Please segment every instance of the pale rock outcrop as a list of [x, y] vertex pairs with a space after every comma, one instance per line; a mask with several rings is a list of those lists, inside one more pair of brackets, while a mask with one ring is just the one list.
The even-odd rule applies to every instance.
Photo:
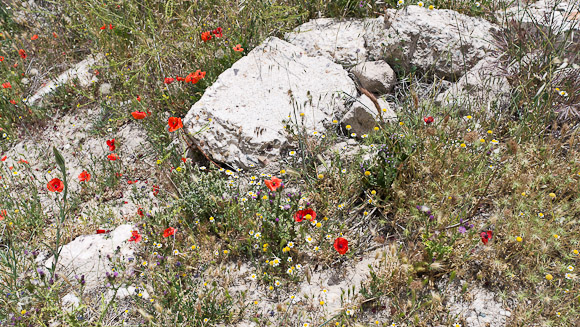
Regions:
[[[128, 224], [118, 226], [115, 230], [105, 234], [84, 235], [78, 237], [66, 245], [62, 246], [57, 265], [57, 273], [66, 276], [68, 280], [74, 280], [74, 276], [80, 276], [84, 275], [85, 285], [87, 289], [101, 286], [106, 282], [107, 273], [111, 273], [113, 268], [111, 260], [119, 259], [128, 262], [129, 258], [133, 257], [133, 245], [128, 241], [132, 234], [133, 226]], [[54, 261], [54, 256], [48, 259], [45, 263], [45, 268], [51, 268]]]
[[333, 120], [342, 118], [346, 110], [344, 93], [356, 94], [356, 87], [344, 69], [340, 66], [323, 57], [311, 57], [306, 55], [303, 49], [274, 37], [270, 37], [220, 75], [215, 83], [207, 89], [201, 99], [193, 105], [183, 121], [185, 128], [205, 152], [215, 160], [243, 168], [264, 164], [269, 159], [276, 159], [288, 143], [286, 126], [303, 128], [307, 131], [323, 131]]
[[580, 31], [580, 4], [576, 1], [546, 0], [541, 0], [531, 3], [527, 3], [523, 2], [505, 11], [499, 11], [497, 15], [501, 22], [512, 19], [522, 23], [530, 28], [540, 27], [544, 29], [550, 29], [553, 33], [557, 34], [575, 31]]
[[438, 76], [453, 80], [460, 78], [463, 74], [496, 48], [493, 44], [493, 33], [500, 28], [481, 18], [470, 17], [451, 10], [432, 10], [414, 5], [410, 5], [404, 9], [399, 10], [389, 9], [386, 14], [386, 18], [382, 17], [373, 20], [371, 26], [365, 35], [366, 46], [369, 52], [369, 60], [385, 59], [392, 67], [399, 65], [407, 70], [414, 66], [425, 72], [432, 71]]
[[370, 61], [359, 64], [352, 68], [351, 72], [359, 79], [361, 86], [371, 92], [381, 95], [391, 92], [397, 81], [396, 75], [392, 68], [386, 62], [381, 60], [382, 61]]
[[310, 21], [301, 25], [285, 35], [285, 39], [289, 42], [305, 50], [309, 56], [322, 56], [333, 61], [346, 66], [351, 66], [361, 62], [364, 62], [367, 56], [367, 51], [365, 47], [364, 35], [370, 21], [366, 20], [343, 20], [331, 18], [318, 18]]
[[86, 87], [95, 82], [99, 79], [94, 75], [94, 71], [93, 67], [104, 60], [104, 57], [101, 53], [96, 55], [91, 55], [71, 68], [59, 75], [56, 79], [48, 81], [43, 87], [25, 101], [29, 105], [33, 105], [46, 96], [54, 91], [60, 86], [73, 81], [74, 79], [78, 79], [80, 86]]
[[[363, 94], [353, 104], [350, 110], [346, 113], [341, 121], [341, 124], [344, 129], [348, 124], [352, 127], [348, 132], [349, 134], [354, 132], [359, 136], [371, 133], [375, 127], [381, 121], [376, 107], [369, 97]], [[396, 113], [391, 108], [389, 104], [383, 98], [378, 98], [377, 100], [382, 111], [382, 116], [383, 122], [389, 121], [393, 121], [397, 119]]]
[[503, 74], [498, 62], [496, 58], [489, 57], [479, 61], [478, 63], [447, 90], [437, 96], [436, 103], [447, 106], [448, 105], [465, 108], [465, 110], [486, 110], [495, 106], [504, 106], [509, 104], [511, 88], [507, 79]]

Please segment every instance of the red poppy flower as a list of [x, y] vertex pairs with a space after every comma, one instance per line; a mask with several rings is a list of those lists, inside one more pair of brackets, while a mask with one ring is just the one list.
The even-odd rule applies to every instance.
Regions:
[[96, 232], [96, 234], [103, 234], [111, 232], [109, 231], [111, 230], [97, 229]]
[[137, 213], [139, 216], [143, 217], [144, 215], [142, 208], [138, 208]]
[[176, 80], [179, 81], [185, 81], [185, 78], [184, 77], [176, 76]]
[[91, 177], [91, 175], [85, 170], [79, 174], [78, 178], [80, 182], [86, 182], [90, 181]]
[[137, 101], [141, 102], [139, 101], [141, 101], [141, 97], [138, 95], [137, 97]]
[[47, 183], [47, 187], [49, 191], [54, 192], [62, 192], [64, 188], [64, 184], [60, 179], [56, 178], [53, 179]]
[[434, 118], [431, 116], [427, 117], [424, 117], [424, 120], [426, 124], [430, 124], [434, 122]]
[[36, 34], [32, 36], [31, 39], [31, 40], [35, 40], [38, 39], [38, 34], [37, 36]]
[[110, 151], [114, 151], [116, 147], [115, 144], [115, 139], [111, 139], [113, 140], [107, 140], [106, 143], [109, 148]]
[[344, 255], [348, 250], [348, 241], [345, 239], [341, 237], [337, 237], [339, 238], [335, 239], [334, 244], [333, 243], [334, 248], [339, 254]]
[[203, 72], [200, 70], [195, 71], [197, 72], [191, 73], [185, 78], [185, 83], [190, 83], [195, 84], [205, 77], [206, 73], [205, 71]]
[[300, 222], [304, 220], [305, 219], [309, 219], [307, 220], [312, 221], [316, 219], [316, 213], [313, 209], [309, 208], [308, 209], [302, 210], [297, 211], [294, 215], [294, 218], [296, 222]]
[[4, 61], [4, 57], [2, 56], [0, 56], [0, 62]]
[[171, 117], [168, 119], [169, 131], [170, 132], [172, 132], [177, 130], [183, 127], [182, 121], [181, 118], [177, 117]]
[[147, 114], [147, 113], [139, 111], [135, 111], [131, 113], [134, 118], [138, 120], [146, 118]]
[[241, 44], [237, 44], [234, 48], [233, 46], [233, 50], [239, 52], [245, 51], [243, 50], [245, 49], [241, 48]]
[[221, 27], [219, 27], [217, 28], [212, 31], [215, 36], [216, 37], [221, 38], [223, 35], [223, 31]]
[[29, 164], [29, 162], [27, 160], [21, 159], [20, 158], [19, 163]]
[[16, 101], [12, 99], [10, 101], [11, 104], [15, 105], [16, 103]]
[[54, 32], [53, 31], [52, 35], [55, 39], [56, 38], [59, 36]]
[[11, 82], [6, 82], [2, 84], [2, 86], [4, 89], [8, 88], [12, 88], [11, 84], [9, 83]]
[[7, 216], [7, 211], [4, 209], [0, 211], [0, 221], [4, 220]]
[[281, 186], [282, 180], [276, 177], [272, 177], [272, 179], [270, 180], [264, 180], [265, 185], [272, 191], [275, 191]]
[[159, 187], [158, 185], [154, 185], [152, 186], [153, 190], [153, 195], [156, 196], [158, 195], [159, 191]]
[[114, 161], [120, 158], [119, 157], [117, 154], [113, 153], [109, 155], [108, 154], [107, 158], [112, 161]]
[[210, 32], [208, 31], [201, 33], [201, 37], [204, 42], [206, 42], [210, 40], [211, 40], [212, 37]]
[[186, 163], [187, 162], [187, 158], [182, 157], [182, 159], [181, 157], [182, 162]]
[[488, 243], [491, 239], [493, 235], [492, 231], [488, 231], [486, 232], [481, 232], [480, 235], [481, 239], [484, 244], [485, 245], [489, 244]]
[[110, 24], [109, 27], [109, 29], [113, 30], [112, 29], [114, 28], [112, 24]]
[[26, 50], [20, 49], [18, 52], [19, 54], [22, 59], [26, 59], [27, 55], [25, 51]]
[[4, 156], [4, 158], [3, 156], [1, 160], [0, 158], [1, 161], [5, 161], [7, 158], [7, 156]]
[[175, 234], [176, 230], [175, 228], [171, 227], [170, 227], [166, 229], [163, 234], [163, 237], [167, 238], [168, 237]]
[[164, 83], [167, 84], [171, 84], [174, 80], [174, 78], [170, 77], [168, 77], [164, 79]]
[[101, 30], [105, 30], [107, 26], [106, 25], [105, 23], [102, 27], [100, 27]]
[[132, 231], [132, 235], [129, 240], [129, 242], [133, 242], [138, 243], [142, 238], [138, 231]]

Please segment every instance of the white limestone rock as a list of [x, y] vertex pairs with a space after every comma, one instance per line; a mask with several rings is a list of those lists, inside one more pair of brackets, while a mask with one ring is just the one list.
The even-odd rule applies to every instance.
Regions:
[[493, 32], [500, 30], [497, 26], [481, 18], [472, 17], [449, 10], [432, 10], [414, 5], [412, 5], [400, 10], [388, 9], [386, 22], [384, 17], [380, 17], [372, 21], [371, 27], [365, 35], [366, 44], [369, 52], [369, 60], [375, 60], [384, 59], [393, 67], [400, 64], [405, 70], [415, 66], [425, 72], [433, 71], [437, 76], [444, 77], [450, 80], [456, 80], [490, 52], [496, 49], [493, 43]]
[[80, 62], [60, 75], [55, 79], [48, 82], [32, 96], [25, 101], [29, 105], [33, 105], [38, 101], [43, 99], [47, 95], [55, 90], [60, 86], [69, 82], [77, 78], [81, 87], [86, 87], [98, 80], [94, 74], [93, 66], [101, 62], [104, 58], [103, 54], [89, 55], [86, 59]]
[[[62, 246], [57, 267], [57, 273], [65, 275], [69, 280], [73, 280], [75, 275], [78, 276], [84, 275], [85, 283], [85, 287], [88, 289], [100, 286], [105, 283], [106, 277], [106, 273], [112, 271], [112, 266], [107, 256], [118, 258], [127, 262], [128, 258], [133, 257], [133, 247], [128, 241], [131, 236], [132, 225], [126, 224], [119, 226], [114, 230], [107, 234], [82, 235], [78, 237], [66, 245]], [[45, 262], [45, 268], [50, 268], [54, 261], [54, 255]]]
[[[352, 106], [352, 107], [343, 118], [341, 122], [343, 128], [350, 124], [351, 128], [348, 132], [349, 134], [355, 132], [359, 137], [362, 135], [371, 133], [380, 120], [377, 109], [373, 102], [367, 96], [363, 94], [357, 100]], [[397, 120], [397, 116], [388, 103], [382, 98], [377, 99], [382, 111], [383, 122]]]
[[498, 65], [497, 59], [489, 57], [480, 61], [470, 70], [448, 89], [437, 96], [436, 101], [440, 105], [460, 107], [466, 110], [487, 110], [494, 106], [504, 106], [509, 104], [511, 89], [507, 78], [503, 75], [501, 70]]
[[307, 56], [302, 49], [272, 36], [220, 75], [215, 83], [207, 89], [201, 99], [190, 109], [183, 122], [185, 129], [196, 139], [203, 150], [215, 160], [243, 168], [264, 163], [263, 158], [276, 159], [288, 143], [284, 120], [290, 120], [309, 131], [323, 131], [333, 120], [342, 118], [346, 110], [343, 91], [349, 94], [356, 94], [356, 87], [344, 69], [326, 58]]
[[568, 32], [580, 31], [580, 4], [576, 1], [548, 0], [541, 0], [531, 3], [522, 2], [517, 6], [512, 7], [505, 11], [500, 10], [497, 14], [498, 18], [502, 21], [515, 20], [522, 23], [526, 26], [530, 28], [542, 27], [543, 29], [550, 30], [554, 33], [559, 33], [564, 34]]
[[397, 81], [396, 75], [392, 68], [385, 61], [379, 60], [381, 61], [371, 61], [362, 63], [355, 66], [351, 71], [359, 80], [362, 86], [370, 92], [382, 95], [391, 92]]
[[329, 18], [318, 18], [310, 21], [301, 25], [285, 35], [285, 39], [289, 42], [305, 50], [309, 56], [322, 56], [345, 66], [351, 66], [364, 61], [367, 56], [367, 51], [365, 47], [364, 35], [368, 22], [360, 19], [344, 20]]

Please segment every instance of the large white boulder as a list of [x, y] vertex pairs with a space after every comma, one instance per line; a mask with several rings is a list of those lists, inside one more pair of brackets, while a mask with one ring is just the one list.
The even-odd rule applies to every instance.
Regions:
[[444, 77], [451, 80], [456, 80], [490, 52], [496, 48], [493, 44], [493, 32], [500, 28], [483, 19], [464, 15], [451, 10], [432, 10], [422, 7], [412, 5], [400, 10], [388, 9], [385, 17], [381, 17], [373, 20], [371, 26], [365, 35], [366, 44], [369, 51], [369, 60], [385, 59], [392, 67], [399, 65], [406, 69], [415, 66], [425, 72], [433, 71], [437, 76]]
[[371, 92], [381, 95], [391, 92], [397, 82], [396, 74], [390, 66], [385, 61], [379, 60], [381, 61], [372, 61], [361, 63], [352, 68], [351, 72], [359, 79], [361, 86]]
[[358, 20], [343, 20], [331, 18], [315, 19], [301, 25], [285, 35], [285, 39], [289, 42], [305, 50], [309, 56], [322, 56], [346, 66], [351, 66], [364, 61], [367, 56], [367, 52], [363, 35], [370, 21]]
[[515, 6], [504, 11], [498, 11], [498, 17], [504, 21], [512, 19], [522, 23], [526, 27], [534, 29], [540, 27], [545, 30], [549, 30], [555, 34], [566, 34], [567, 32], [580, 31], [580, 4], [576, 1], [548, 0], [541, 0], [536, 2], [530, 3], [522, 2], [519, 6]]
[[496, 58], [488, 57], [480, 61], [470, 70], [448, 89], [437, 96], [436, 101], [440, 105], [461, 107], [465, 110], [487, 110], [494, 106], [504, 106], [509, 104], [511, 90], [508, 79], [504, 75]]
[[[106, 279], [107, 274], [112, 272], [112, 261], [116, 258], [127, 262], [128, 258], [133, 257], [133, 246], [128, 241], [132, 234], [133, 226], [128, 224], [118, 226], [115, 230], [105, 234], [84, 235], [78, 237], [66, 245], [62, 246], [57, 265], [57, 273], [65, 276], [70, 280], [74, 280], [74, 276], [80, 276], [84, 275], [85, 285], [86, 288], [92, 288], [102, 286]], [[45, 263], [45, 268], [51, 268], [54, 261], [54, 256], [48, 259]]]
[[356, 87], [344, 69], [326, 58], [306, 56], [303, 49], [272, 36], [220, 75], [215, 83], [207, 89], [201, 99], [193, 105], [184, 120], [184, 127], [198, 142], [202, 149], [215, 160], [244, 168], [254, 165], [264, 164], [264, 158], [277, 158], [288, 143], [284, 120], [290, 120], [308, 131], [322, 131], [331, 124], [333, 119], [340, 119], [346, 111], [343, 91], [351, 95], [356, 94]]

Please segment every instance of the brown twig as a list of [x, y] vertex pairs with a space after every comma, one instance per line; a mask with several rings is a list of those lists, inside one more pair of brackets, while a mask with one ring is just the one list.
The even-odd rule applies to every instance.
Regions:
[[382, 110], [375, 96], [370, 92], [361, 86], [360, 82], [355, 74], [352, 74], [353, 81], [355, 82], [355, 86], [357, 87], [358, 91], [365, 95], [372, 101], [376, 108], [381, 122], [383, 122], [382, 111]]
[[[194, 140], [191, 140], [192, 142], [195, 146], [198, 151], [209, 161], [221, 170], [222, 167], [213, 161], [201, 148]], [[182, 133], [183, 140], [187, 143], [188, 147], [192, 150], [195, 150], [191, 144], [187, 141], [186, 136], [185, 138], [186, 132]]]

